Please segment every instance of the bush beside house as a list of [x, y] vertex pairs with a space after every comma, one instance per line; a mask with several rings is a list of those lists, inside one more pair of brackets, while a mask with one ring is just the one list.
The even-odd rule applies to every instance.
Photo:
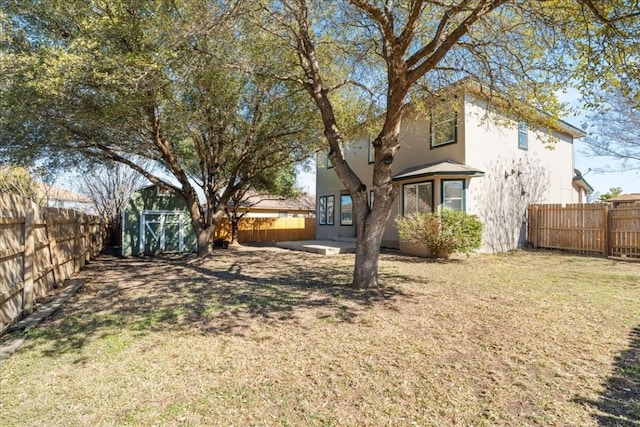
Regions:
[[483, 225], [475, 215], [470, 215], [465, 212], [445, 209], [428, 214], [417, 212], [403, 217], [399, 216], [394, 220], [402, 241], [414, 244], [413, 248], [407, 247], [408, 251], [418, 255], [424, 255], [437, 258], [449, 258], [452, 253], [460, 253], [469, 254], [480, 249], [483, 229]]

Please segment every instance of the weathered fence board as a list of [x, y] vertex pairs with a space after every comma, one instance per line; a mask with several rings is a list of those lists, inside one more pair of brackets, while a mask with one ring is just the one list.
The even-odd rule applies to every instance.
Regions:
[[36, 308], [38, 301], [80, 269], [92, 257], [97, 256], [101, 248], [102, 227], [98, 218], [90, 216], [71, 210], [51, 208], [41, 208], [31, 201], [14, 195], [0, 193], [0, 334], [13, 323]]
[[565, 206], [553, 204], [532, 205], [528, 206], [528, 219], [527, 242], [535, 248], [562, 249], [580, 253], [592, 253], [618, 257], [640, 257], [640, 205], [634, 206], [612, 208], [608, 204], [570, 204]]

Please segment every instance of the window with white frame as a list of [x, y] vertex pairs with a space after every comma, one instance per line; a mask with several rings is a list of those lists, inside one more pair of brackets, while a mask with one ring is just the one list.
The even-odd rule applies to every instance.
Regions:
[[528, 128], [526, 123], [522, 121], [518, 123], [518, 148], [519, 148], [523, 150], [527, 150], [528, 148]]
[[330, 196], [325, 196], [319, 197], [318, 206], [318, 217], [320, 225], [334, 225], [334, 196], [332, 195]]
[[460, 211], [465, 211], [465, 181], [461, 179], [459, 180], [442, 180], [442, 208]]
[[370, 190], [369, 195], [369, 208], [371, 209], [373, 208], [374, 198], [374, 190]]
[[430, 144], [432, 148], [457, 142], [457, 114], [455, 110], [448, 105], [443, 105], [436, 108], [431, 111], [430, 139]]
[[429, 213], [433, 211], [433, 181], [427, 181], [429, 182], [406, 184], [403, 187], [403, 215], [420, 212], [425, 213]]
[[350, 195], [341, 195], [340, 218], [340, 225], [347, 226], [353, 225], [353, 206], [352, 199]]

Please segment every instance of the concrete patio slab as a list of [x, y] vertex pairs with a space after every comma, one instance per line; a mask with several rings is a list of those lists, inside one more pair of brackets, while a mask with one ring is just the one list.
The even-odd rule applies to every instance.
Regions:
[[341, 241], [319, 240], [315, 240], [311, 241], [292, 241], [276, 242], [277, 247], [298, 251], [303, 251], [321, 254], [324, 255], [334, 255], [348, 253], [355, 253], [355, 241]]

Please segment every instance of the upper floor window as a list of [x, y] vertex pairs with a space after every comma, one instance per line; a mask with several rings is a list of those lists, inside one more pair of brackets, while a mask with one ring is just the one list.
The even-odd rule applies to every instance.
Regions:
[[518, 148], [525, 150], [529, 149], [528, 148], [528, 128], [526, 123], [522, 121], [518, 123]]
[[431, 111], [431, 124], [430, 128], [431, 138], [431, 148], [457, 142], [457, 112], [448, 106], [441, 106]]
[[333, 167], [331, 161], [329, 157], [329, 153], [327, 150], [326, 157], [326, 168], [329, 169]]
[[368, 163], [370, 164], [375, 162], [375, 149], [373, 145], [373, 141], [369, 141], [368, 144]]
[[318, 204], [318, 217], [320, 225], [334, 225], [334, 196], [332, 195], [330, 196], [323, 196], [319, 197]]
[[353, 225], [353, 208], [352, 199], [350, 195], [341, 195], [341, 202], [340, 221], [340, 225]]
[[465, 182], [462, 178], [461, 180], [442, 180], [442, 207], [446, 209], [461, 211], [465, 211]]
[[420, 212], [425, 213], [430, 213], [433, 209], [433, 184], [430, 180], [429, 182], [410, 184], [405, 184], [403, 187], [403, 215]]

